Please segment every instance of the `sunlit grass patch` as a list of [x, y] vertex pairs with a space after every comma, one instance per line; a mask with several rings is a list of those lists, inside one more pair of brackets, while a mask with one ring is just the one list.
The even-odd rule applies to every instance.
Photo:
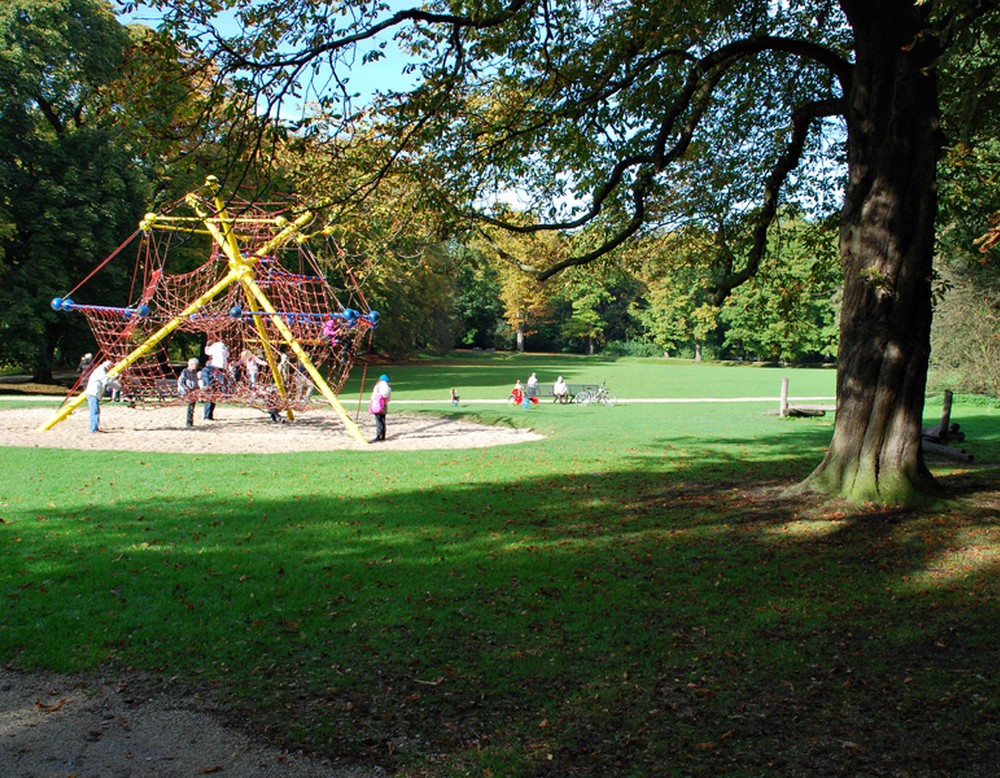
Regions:
[[786, 535], [794, 537], [812, 538], [821, 537], [835, 533], [842, 528], [842, 523], [835, 520], [820, 520], [797, 519], [766, 530], [768, 533], [778, 536]]

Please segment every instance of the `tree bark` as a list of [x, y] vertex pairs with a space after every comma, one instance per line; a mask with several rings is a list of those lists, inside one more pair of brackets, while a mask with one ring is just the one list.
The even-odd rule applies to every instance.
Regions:
[[840, 329], [835, 432], [824, 460], [802, 486], [858, 502], [892, 505], [914, 504], [941, 497], [942, 491], [924, 463], [921, 447], [921, 430], [932, 317], [931, 280], [936, 210], [936, 165], [941, 145], [937, 84], [933, 69], [937, 52], [933, 36], [921, 36], [926, 20], [926, 7], [904, 0], [878, 2], [841, 0], [856, 35], [856, 64], [848, 101], [847, 144], [849, 177], [842, 218], [840, 247], [845, 283]]
[[34, 360], [32, 376], [32, 382], [50, 384], [54, 382], [53, 371], [55, 363], [55, 351], [63, 330], [55, 323], [47, 322], [44, 328], [44, 348], [37, 353]]

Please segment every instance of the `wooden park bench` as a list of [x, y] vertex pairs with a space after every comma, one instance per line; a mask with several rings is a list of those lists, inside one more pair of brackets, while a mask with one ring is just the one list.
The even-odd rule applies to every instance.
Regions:
[[[586, 390], [596, 390], [600, 386], [589, 384], [566, 384], [568, 392], [567, 398], [565, 400], [566, 403], [572, 403], [576, 395], [580, 392]], [[558, 398], [553, 394], [553, 388], [554, 384], [545, 384], [539, 383], [536, 388], [536, 395], [541, 402], [544, 399], [551, 398], [552, 402], [556, 402]]]

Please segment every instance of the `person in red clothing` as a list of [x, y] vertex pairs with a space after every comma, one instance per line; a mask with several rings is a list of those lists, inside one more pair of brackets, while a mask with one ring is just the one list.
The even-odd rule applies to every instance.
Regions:
[[521, 405], [524, 397], [524, 391], [520, 379], [517, 379], [511, 393], [512, 398], [515, 405]]

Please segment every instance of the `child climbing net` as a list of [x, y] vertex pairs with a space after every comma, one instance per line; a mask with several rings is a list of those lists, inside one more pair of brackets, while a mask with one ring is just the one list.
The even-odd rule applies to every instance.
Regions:
[[[290, 221], [287, 212], [249, 203], [221, 200], [215, 177], [209, 177], [203, 190], [189, 194], [183, 201], [195, 216], [176, 216], [180, 203], [162, 213], [146, 215], [136, 233], [71, 292], [52, 301], [53, 309], [84, 314], [103, 358], [112, 360], [123, 399], [135, 404], [193, 402], [236, 402], [270, 411], [304, 411], [317, 389], [338, 412], [352, 434], [357, 432], [336, 399], [357, 357], [366, 349], [380, 316], [369, 308], [346, 263], [340, 270], [344, 288], [336, 291], [320, 269], [304, 229], [312, 222], [312, 215], [304, 212]], [[184, 333], [201, 343], [224, 342], [230, 356], [225, 370], [212, 370], [213, 380], [199, 388], [197, 394], [178, 398], [176, 371], [169, 362], [170, 345], [176, 333]], [[72, 299], [96, 272], [134, 242], [137, 250], [131, 303], [124, 306], [85, 304]], [[192, 271], [171, 274], [166, 267], [173, 243], [180, 237], [184, 246], [196, 235], [206, 233], [212, 238], [207, 260]], [[328, 240], [334, 254], [343, 263], [342, 253]], [[69, 412], [44, 426], [52, 427]]]

